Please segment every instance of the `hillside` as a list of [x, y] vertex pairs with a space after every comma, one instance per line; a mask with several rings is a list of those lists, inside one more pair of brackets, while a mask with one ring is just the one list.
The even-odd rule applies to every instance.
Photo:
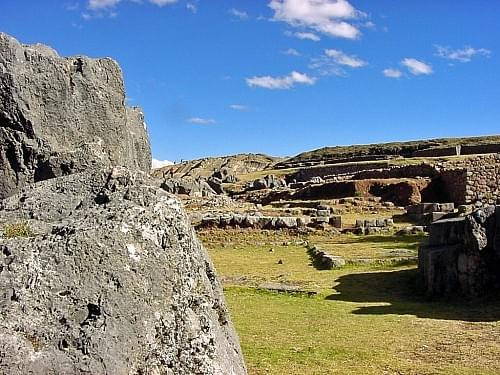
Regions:
[[228, 174], [233, 175], [245, 174], [263, 170], [272, 166], [283, 159], [269, 156], [262, 154], [237, 154], [237, 155], [218, 157], [212, 157], [188, 161], [182, 163], [153, 170], [153, 175], [160, 177], [165, 173], [173, 172], [173, 177], [177, 178], [189, 176], [194, 178], [199, 177], [208, 177], [212, 175], [215, 170], [227, 170]]
[[313, 162], [329, 160], [359, 158], [366, 157], [368, 159], [379, 157], [402, 156], [406, 157], [417, 156], [421, 156], [422, 151], [432, 150], [433, 151], [443, 151], [460, 145], [465, 152], [470, 147], [470, 153], [474, 153], [474, 147], [489, 145], [500, 145], [500, 135], [460, 138], [447, 138], [400, 142], [383, 143], [375, 144], [326, 147], [315, 150], [304, 152], [296, 156], [286, 160], [283, 164], [290, 164], [304, 162]]

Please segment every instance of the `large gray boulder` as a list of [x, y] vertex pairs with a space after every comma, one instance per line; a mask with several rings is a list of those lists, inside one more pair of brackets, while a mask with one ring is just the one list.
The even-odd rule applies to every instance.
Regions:
[[23, 45], [7, 34], [0, 33], [0, 199], [13, 194], [26, 184], [77, 172], [94, 165], [120, 165], [147, 170], [151, 167], [151, 156], [149, 143], [142, 112], [137, 108], [126, 108], [125, 95], [122, 73], [117, 63], [110, 58], [96, 59], [81, 56], [65, 58], [61, 57], [49, 47], [41, 45]]
[[476, 296], [485, 294], [493, 289], [500, 288], [500, 206], [487, 206], [463, 217], [439, 220], [430, 226], [430, 235], [428, 244], [419, 248], [419, 272], [423, 288], [428, 295], [437, 296], [445, 296], [457, 294], [468, 296]]
[[85, 172], [48, 180], [23, 188], [21, 192], [0, 202], [0, 220], [3, 224], [25, 222], [35, 231], [34, 235], [27, 238], [0, 238], [0, 374], [166, 374], [170, 375], [205, 374], [238, 375], [246, 373], [238, 341], [228, 315], [221, 288], [207, 254], [197, 239], [177, 198], [159, 188], [144, 173], [117, 167], [105, 171]]

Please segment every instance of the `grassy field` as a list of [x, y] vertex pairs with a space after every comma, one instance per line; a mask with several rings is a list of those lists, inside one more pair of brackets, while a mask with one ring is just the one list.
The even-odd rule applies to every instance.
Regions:
[[[365, 236], [318, 234], [300, 237], [280, 232], [235, 231], [201, 232], [200, 237], [208, 249], [225, 286], [225, 294], [239, 335], [250, 374], [500, 374], [500, 298], [478, 300], [468, 303], [458, 301], [432, 302], [420, 296], [416, 288], [417, 275], [415, 266], [397, 267], [376, 264], [352, 265], [339, 270], [315, 270], [301, 241], [306, 240], [324, 247], [330, 253], [352, 259], [357, 257], [382, 258], [395, 249], [405, 249], [410, 253], [415, 252], [423, 236]], [[271, 292], [258, 287], [267, 282], [298, 286], [306, 290], [318, 292], [315, 296]]]

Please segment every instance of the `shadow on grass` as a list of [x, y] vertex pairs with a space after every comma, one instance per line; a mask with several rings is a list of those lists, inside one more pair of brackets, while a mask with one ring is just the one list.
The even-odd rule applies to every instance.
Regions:
[[500, 320], [500, 292], [472, 300], [461, 298], [429, 300], [417, 290], [417, 269], [386, 272], [360, 273], [342, 276], [336, 280], [339, 284], [334, 288], [338, 293], [327, 296], [326, 300], [331, 300], [364, 303], [387, 303], [391, 305], [359, 307], [353, 314], [368, 314], [381, 315], [385, 314], [414, 315], [419, 317], [448, 320], [459, 320], [475, 322], [488, 322]]

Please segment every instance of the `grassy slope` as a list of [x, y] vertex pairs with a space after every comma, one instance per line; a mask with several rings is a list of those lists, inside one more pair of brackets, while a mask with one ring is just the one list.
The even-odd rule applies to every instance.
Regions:
[[397, 142], [376, 144], [327, 147], [302, 153], [286, 161], [301, 161], [330, 158], [343, 158], [364, 155], [393, 155], [406, 154], [418, 150], [431, 148], [450, 147], [458, 145], [476, 145], [494, 143], [500, 143], [500, 136], [487, 136], [483, 137], [455, 138], [432, 139], [426, 140], [403, 142]]
[[[203, 232], [200, 237], [207, 246], [219, 273], [225, 280], [225, 292], [234, 322], [239, 333], [250, 374], [496, 374], [500, 373], [500, 323], [500, 302], [448, 303], [427, 302], [414, 291], [416, 273], [415, 267], [384, 268], [379, 266], [354, 266], [332, 271], [319, 271], [310, 266], [310, 260], [304, 248], [293, 243], [300, 239], [278, 232], [236, 232]], [[313, 242], [328, 247], [330, 252], [348, 257], [365, 256], [383, 256], [385, 250], [396, 248], [414, 249], [422, 237], [411, 236], [407, 237], [379, 236], [332, 238], [326, 234], [308, 238]], [[320, 292], [316, 297], [294, 296], [263, 291], [251, 287], [264, 281], [271, 281], [297, 285]], [[292, 245], [284, 246], [282, 241], [291, 241]]]

